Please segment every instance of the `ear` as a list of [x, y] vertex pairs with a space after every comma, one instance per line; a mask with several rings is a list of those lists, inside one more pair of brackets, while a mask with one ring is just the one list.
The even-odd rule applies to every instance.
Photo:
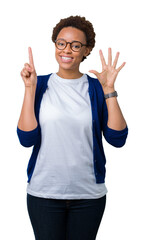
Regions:
[[84, 52], [84, 57], [85, 57], [89, 55], [92, 49], [90, 47], [86, 47], [85, 54]]

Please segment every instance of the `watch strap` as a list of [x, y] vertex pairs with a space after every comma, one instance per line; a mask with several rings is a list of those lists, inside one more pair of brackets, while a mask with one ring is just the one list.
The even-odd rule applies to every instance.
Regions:
[[105, 99], [113, 97], [117, 97], [118, 95], [116, 91], [113, 92], [108, 94], [104, 94]]

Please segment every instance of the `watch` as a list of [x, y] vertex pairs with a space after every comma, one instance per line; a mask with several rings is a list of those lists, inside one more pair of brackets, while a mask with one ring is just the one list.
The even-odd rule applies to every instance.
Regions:
[[117, 97], [118, 95], [116, 91], [113, 92], [108, 94], [104, 94], [105, 99], [113, 97]]

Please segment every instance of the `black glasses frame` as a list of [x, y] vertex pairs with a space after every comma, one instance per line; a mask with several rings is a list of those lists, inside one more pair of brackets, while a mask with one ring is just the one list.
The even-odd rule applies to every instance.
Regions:
[[[60, 38], [56, 40], [55, 39], [55, 44], [58, 49], [60, 50], [64, 50], [67, 46], [67, 44], [71, 44], [70, 45], [71, 50], [75, 52], [79, 52], [81, 50], [76, 51], [72, 49], [72, 44], [76, 42], [81, 44], [81, 49], [83, 46], [87, 46], [87, 44], [83, 44], [79, 41], [76, 41], [68, 42], [65, 40], [61, 38]], [[58, 40], [62, 40], [66, 43], [63, 49], [62, 48], [58, 48], [57, 44], [56, 44]]]

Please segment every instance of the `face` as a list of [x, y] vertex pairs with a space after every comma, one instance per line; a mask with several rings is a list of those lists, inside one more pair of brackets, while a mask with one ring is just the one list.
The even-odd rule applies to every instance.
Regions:
[[[79, 66], [82, 60], [83, 56], [87, 56], [88, 55], [90, 51], [88, 47], [84, 46], [83, 46], [79, 52], [75, 52], [70, 48], [70, 44], [67, 44], [66, 48], [62, 50], [60, 50], [55, 47], [55, 56], [57, 61], [59, 65], [59, 69], [68, 70], [74, 70], [74, 71], [79, 69]], [[66, 42], [78, 41], [82, 43], [82, 44], [86, 44], [86, 38], [84, 32], [76, 28], [70, 27], [64, 27], [59, 33], [56, 40], [60, 38], [66, 40]]]

